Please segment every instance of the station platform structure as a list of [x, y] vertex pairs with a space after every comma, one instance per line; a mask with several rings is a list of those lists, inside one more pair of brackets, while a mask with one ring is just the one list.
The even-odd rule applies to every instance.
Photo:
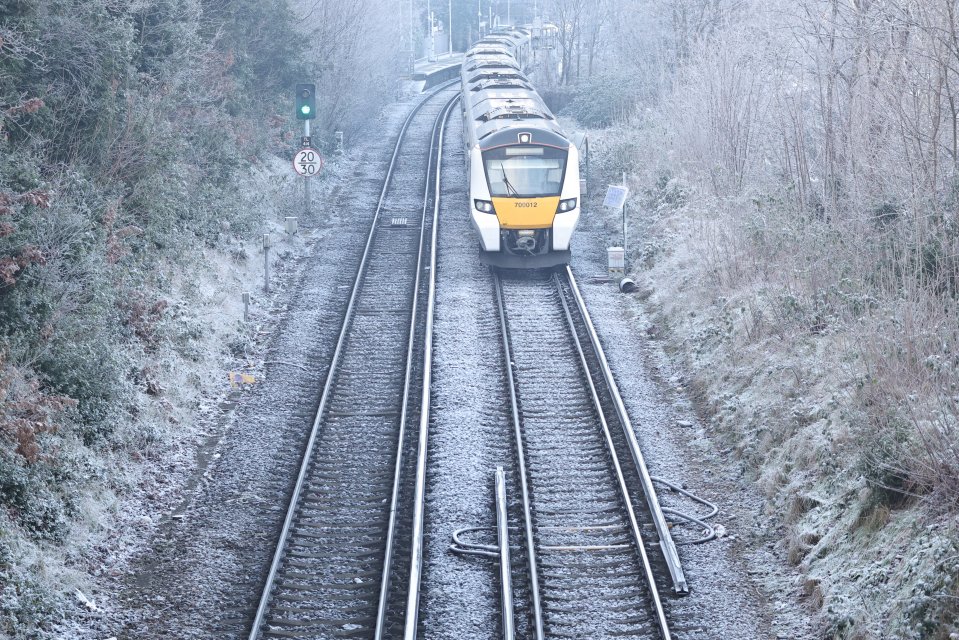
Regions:
[[460, 71], [464, 57], [463, 53], [455, 52], [450, 54], [444, 54], [436, 57], [432, 60], [426, 59], [417, 60], [414, 65], [414, 70], [412, 76], [412, 81], [425, 83], [423, 89], [427, 89], [457, 77]]

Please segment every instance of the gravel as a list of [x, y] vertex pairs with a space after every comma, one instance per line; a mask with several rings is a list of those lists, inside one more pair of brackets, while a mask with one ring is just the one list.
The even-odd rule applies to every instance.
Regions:
[[101, 579], [98, 590], [109, 604], [96, 615], [79, 620], [64, 638], [242, 638], [275, 548], [275, 541], [312, 419], [321, 380], [325, 377], [340, 321], [392, 148], [392, 139], [418, 96], [392, 107], [380, 122], [374, 123], [348, 156], [328, 165], [329, 176], [319, 184], [313, 219], [300, 220], [301, 233], [310, 238], [308, 249], [284, 282], [276, 281], [271, 335], [259, 352], [261, 365], [255, 372], [258, 383], [208, 417], [210, 439], [197, 450], [197, 465], [192, 476], [183, 482], [178, 496], [164, 505], [170, 511], [154, 514], [159, 523], [147, 538], [135, 541], [124, 572]]
[[[434, 326], [434, 364], [428, 475], [426, 542], [424, 563], [426, 591], [420, 618], [426, 638], [494, 640], [499, 624], [496, 566], [491, 560], [453, 555], [448, 548], [454, 530], [465, 527], [494, 527], [493, 480], [496, 466], [513, 466], [510, 427], [501, 350], [488, 348], [498, 344], [499, 324], [493, 309], [492, 280], [486, 267], [476, 260], [476, 242], [470, 230], [466, 172], [462, 138], [462, 120], [455, 111], [447, 127], [438, 244], [436, 311]], [[490, 530], [485, 536], [475, 533], [469, 539], [493, 542], [496, 535]]]
[[[723, 639], [816, 638], [812, 615], [801, 602], [801, 579], [775, 548], [783, 533], [775, 515], [764, 513], [764, 501], [757, 488], [743, 479], [744, 470], [722, 453], [721, 443], [714, 442], [695, 413], [680, 371], [645, 328], [651, 325], [637, 296], [620, 294], [615, 283], [589, 284], [592, 276], [606, 273], [606, 246], [619, 241], [607, 242], [600, 196], [590, 199], [591, 212], [581, 224], [574, 251], [573, 268], [635, 428], [651, 473], [680, 485], [695, 494], [718, 504], [721, 509], [715, 520], [727, 534], [707, 544], [681, 546], [680, 553], [691, 590], [690, 596], [670, 601], [670, 618], [682, 621], [683, 638]], [[696, 512], [696, 505], [666, 490], [659, 492], [663, 504]], [[696, 537], [699, 532], [681, 528], [673, 535], [678, 539]]]
[[[80, 619], [68, 638], [242, 638], [247, 614], [259, 593], [311, 419], [319, 380], [323, 379], [391, 146], [382, 132], [396, 132], [415, 98], [392, 107], [385, 120], [372, 127], [358, 147], [335, 165], [316, 202], [329, 203], [314, 220], [300, 220], [312, 243], [274, 299], [275, 323], [262, 353], [257, 383], [208, 416], [210, 439], [198, 448], [197, 469], [189, 478], [182, 475], [181, 490], [145, 514], [152, 519], [139, 534], [124, 532], [139, 550], [117, 571], [99, 577], [98, 611]], [[619, 294], [613, 284], [588, 284], [588, 276], [605, 272], [605, 235], [601, 219], [595, 214], [585, 220], [574, 245], [574, 267], [653, 473], [675, 481], [722, 506], [716, 521], [726, 532], [718, 541], [680, 549], [692, 594], [667, 604], [680, 638], [736, 639], [815, 638], [811, 613], [802, 605], [798, 573], [788, 568], [776, 544], [782, 533], [775, 514], [766, 514], [757, 489], [743, 480], [743, 469], [728, 460], [694, 412], [681, 376], [646, 329], [649, 323], [637, 298]], [[486, 268], [479, 265], [468, 219], [460, 120], [455, 112], [448, 130], [443, 209], [440, 225], [434, 383], [427, 506], [426, 589], [420, 618], [425, 638], [495, 638], [499, 621], [495, 565], [490, 561], [451, 555], [447, 546], [456, 527], [493, 526], [493, 474], [498, 464], [510, 471], [514, 464], [492, 283]], [[511, 517], [520, 511], [513, 483], [509, 487]], [[664, 503], [691, 509], [687, 503], [665, 493]], [[522, 585], [518, 585], [518, 611], [526, 608]], [[513, 565], [520, 570], [526, 559], [515, 552]], [[477, 532], [474, 537], [490, 543], [494, 535]]]

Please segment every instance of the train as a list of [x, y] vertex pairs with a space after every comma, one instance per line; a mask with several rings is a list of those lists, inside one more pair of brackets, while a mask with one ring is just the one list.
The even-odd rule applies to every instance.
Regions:
[[477, 41], [465, 55], [461, 70], [461, 105], [464, 122], [464, 140], [469, 189], [469, 203], [472, 226], [478, 240], [480, 261], [491, 266], [509, 269], [546, 268], [569, 264], [571, 256], [570, 245], [580, 217], [581, 208], [579, 150], [558, 124], [555, 118], [526, 75], [533, 60], [533, 39], [529, 29], [509, 28], [491, 34]]

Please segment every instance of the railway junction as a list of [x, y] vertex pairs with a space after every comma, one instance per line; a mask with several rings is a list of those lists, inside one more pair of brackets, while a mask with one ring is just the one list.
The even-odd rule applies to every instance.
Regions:
[[[689, 413], [689, 405], [662, 378], [668, 366], [652, 348], [616, 331], [629, 304], [604, 277], [604, 220], [587, 205], [573, 265], [547, 270], [501, 271], [479, 264], [469, 223], [459, 81], [444, 82], [397, 107], [386, 126], [393, 132], [388, 146], [373, 138], [355, 152], [354, 171], [340, 177], [352, 190], [326, 193], [334, 213], [302, 221], [317, 228], [315, 245], [278, 296], [290, 310], [276, 324], [262, 383], [238, 399], [197, 490], [175, 508], [146, 557], [124, 586], [131, 617], [104, 624], [115, 637], [257, 638], [803, 638], [807, 632], [797, 611], [774, 608], [745, 586], [754, 569], [733, 551], [748, 525], [738, 528], [729, 518], [757, 518], [747, 497], [738, 502], [735, 478], [706, 478], [676, 436], [659, 437]], [[796, 588], [786, 573], [767, 576], [767, 584], [787, 592]], [[335, 237], [336, 257], [322, 247]]]

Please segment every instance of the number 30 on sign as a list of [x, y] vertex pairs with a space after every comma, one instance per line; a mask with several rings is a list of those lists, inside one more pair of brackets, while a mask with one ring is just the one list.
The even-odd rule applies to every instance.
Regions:
[[293, 163], [296, 173], [302, 176], [313, 176], [318, 174], [323, 168], [323, 158], [316, 150], [307, 148], [299, 150], [294, 157]]

